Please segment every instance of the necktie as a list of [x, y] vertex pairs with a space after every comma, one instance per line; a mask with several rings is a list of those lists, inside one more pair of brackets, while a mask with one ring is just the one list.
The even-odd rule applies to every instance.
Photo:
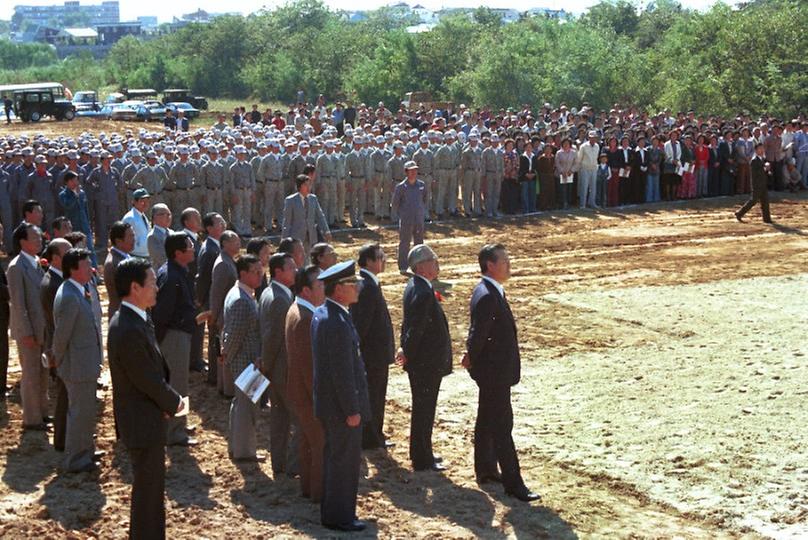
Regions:
[[149, 224], [147, 219], [144, 214], [141, 214], [141, 217], [145, 227], [146, 227], [147, 231], [150, 229]]

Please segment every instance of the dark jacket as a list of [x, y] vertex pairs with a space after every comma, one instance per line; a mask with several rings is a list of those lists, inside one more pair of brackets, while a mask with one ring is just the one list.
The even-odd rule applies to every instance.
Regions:
[[405, 289], [403, 300], [403, 318], [400, 343], [407, 361], [405, 368], [408, 372], [425, 374], [430, 373], [443, 377], [452, 372], [452, 354], [451, 339], [447, 321], [443, 310], [432, 289], [424, 278], [417, 276], [411, 278]]
[[350, 310], [359, 337], [362, 356], [366, 364], [380, 364], [389, 365], [394, 361], [395, 349], [393, 328], [387, 304], [380, 287], [370, 275], [360, 269], [360, 274], [363, 280], [363, 285], [356, 304], [351, 306]]
[[165, 445], [167, 422], [163, 414], [173, 415], [179, 407], [181, 397], [168, 383], [169, 374], [167, 366], [157, 344], [153, 328], [129, 307], [122, 305], [110, 322], [108, 334], [108, 356], [113, 388], [113, 402], [116, 420], [121, 439], [129, 449]]
[[208, 310], [210, 305], [209, 301], [212, 275], [213, 266], [221, 250], [214, 240], [208, 238], [202, 246], [196, 262], [197, 270], [195, 281], [196, 300], [203, 310]]
[[169, 329], [171, 329], [193, 334], [196, 324], [195, 320], [196, 310], [194, 303], [193, 290], [188, 271], [171, 259], [157, 271], [157, 284], [159, 288], [156, 304], [152, 309], [152, 316], [155, 326], [157, 341], [161, 342]]
[[316, 309], [312, 321], [313, 385], [314, 411], [316, 416], [325, 422], [343, 422], [348, 417], [359, 413], [364, 421], [370, 418], [370, 408], [365, 367], [361, 355], [358, 338], [350, 315], [334, 302], [327, 300], [324, 304]]
[[40, 285], [40, 292], [43, 309], [46, 321], [46, 348], [50, 348], [53, 337], [55, 322], [53, 314], [55, 297], [60, 286], [64, 281], [62, 277], [49, 269], [45, 274]]
[[[530, 162], [523, 152], [519, 157], [519, 181], [524, 182], [535, 181], [538, 176], [538, 171], [539, 165], [538, 160], [538, 156], [533, 155]], [[527, 177], [526, 174], [530, 171], [536, 175], [532, 179]], [[532, 163], [532, 169], [531, 166], [531, 161]]]
[[520, 381], [520, 356], [515, 322], [509, 305], [492, 283], [483, 279], [474, 289], [471, 300], [470, 313], [470, 325], [466, 346], [471, 366], [469, 370], [471, 377], [480, 384], [490, 383], [513, 386]]

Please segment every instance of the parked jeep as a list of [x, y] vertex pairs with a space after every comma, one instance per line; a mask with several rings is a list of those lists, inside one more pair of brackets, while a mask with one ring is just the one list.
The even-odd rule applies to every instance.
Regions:
[[193, 96], [190, 89], [167, 89], [163, 91], [163, 103], [176, 102], [183, 102], [188, 103], [198, 110], [208, 110], [208, 103], [206, 98], [201, 96]]
[[45, 116], [50, 116], [58, 120], [73, 120], [75, 117], [76, 109], [71, 101], [59, 96], [55, 96], [51, 90], [45, 89], [37, 89], [33, 90], [18, 90], [13, 93], [14, 112], [16, 116], [24, 122], [37, 122]]

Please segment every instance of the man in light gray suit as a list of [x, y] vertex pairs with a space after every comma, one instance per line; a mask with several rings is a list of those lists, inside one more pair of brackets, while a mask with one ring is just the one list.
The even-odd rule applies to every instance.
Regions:
[[10, 307], [11, 337], [16, 340], [22, 372], [21, 391], [24, 429], [44, 431], [45, 427], [48, 398], [47, 393], [47, 369], [42, 365], [41, 357], [46, 340], [46, 320], [40, 296], [40, 286], [44, 273], [39, 264], [38, 254], [42, 248], [42, 232], [37, 226], [24, 222], [14, 230], [12, 241], [14, 248], [20, 252], [10, 263], [7, 270], [8, 287], [10, 296]]
[[[223, 317], [225, 297], [238, 279], [238, 273], [234, 259], [240, 250], [241, 243], [237, 234], [232, 231], [225, 231], [220, 238], [221, 251], [214, 264], [213, 268], [210, 291], [210, 318], [208, 323], [217, 335], [221, 335], [224, 321]], [[233, 397], [233, 379], [227, 365], [223, 364], [217, 371], [217, 387], [220, 393], [228, 397]]]
[[[293, 294], [290, 289], [294, 284], [297, 267], [291, 254], [285, 253], [276, 253], [270, 258], [269, 265], [271, 284], [262, 294], [259, 307], [261, 339], [261, 371], [271, 382], [269, 393], [271, 406], [270, 415], [270, 450], [273, 471], [276, 475], [285, 472], [290, 475], [297, 474], [297, 445], [298, 431], [294, 425], [291, 409], [286, 389], [287, 373], [287, 354], [285, 340], [285, 321], [287, 312], [293, 301]], [[293, 433], [290, 447], [290, 432]]]
[[93, 298], [87, 286], [92, 278], [91, 253], [87, 250], [74, 248], [68, 251], [62, 259], [62, 269], [65, 280], [58, 290], [54, 304], [54, 319], [55, 323], [52, 348], [52, 357], [58, 373], [65, 385], [68, 397], [68, 408], [65, 443], [64, 472], [87, 472], [95, 470], [95, 448], [93, 439], [96, 417], [96, 386], [103, 359], [102, 336], [92, 305]]
[[165, 242], [168, 236], [172, 218], [172, 214], [170, 209], [165, 204], [159, 203], [152, 206], [152, 216], [153, 228], [149, 233], [147, 239], [147, 245], [150, 259], [155, 270], [158, 270], [166, 263]]
[[309, 176], [299, 175], [296, 179], [297, 193], [287, 196], [284, 202], [282, 237], [290, 237], [300, 240], [303, 244], [307, 260], [312, 245], [318, 242], [318, 230], [327, 242], [332, 242], [332, 237], [325, 216], [315, 195], [310, 193], [311, 188]]
[[[263, 275], [263, 268], [258, 258], [249, 254], [241, 257], [235, 262], [238, 273], [238, 281], [229, 290], [224, 302], [222, 344], [224, 363], [232, 374], [231, 385], [249, 364], [259, 367], [261, 359], [260, 352], [259, 314], [257, 304], [254, 298], [255, 290], [261, 283]], [[229, 415], [229, 428], [228, 451], [232, 459], [239, 461], [264, 461], [266, 456], [255, 453], [257, 445], [255, 428], [256, 414], [256, 406], [242, 391], [235, 387], [235, 395], [231, 403]]]

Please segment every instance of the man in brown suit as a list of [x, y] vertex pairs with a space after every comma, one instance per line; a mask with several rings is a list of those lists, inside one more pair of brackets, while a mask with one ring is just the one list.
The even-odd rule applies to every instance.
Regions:
[[130, 253], [134, 248], [135, 240], [134, 230], [129, 222], [117, 221], [111, 227], [109, 236], [110, 248], [103, 266], [104, 281], [107, 289], [108, 297], [108, 321], [119, 308], [121, 302], [115, 287], [115, 271], [119, 263], [128, 258]]
[[311, 265], [297, 271], [295, 282], [295, 292], [297, 296], [287, 312], [285, 324], [285, 339], [287, 351], [287, 397], [301, 433], [298, 449], [302, 494], [316, 503], [320, 502], [322, 495], [322, 474], [323, 456], [325, 440], [322, 425], [314, 413], [313, 396], [313, 374], [311, 332], [311, 325], [314, 309], [325, 301], [324, 283], [316, 278], [320, 273], [318, 266]]

